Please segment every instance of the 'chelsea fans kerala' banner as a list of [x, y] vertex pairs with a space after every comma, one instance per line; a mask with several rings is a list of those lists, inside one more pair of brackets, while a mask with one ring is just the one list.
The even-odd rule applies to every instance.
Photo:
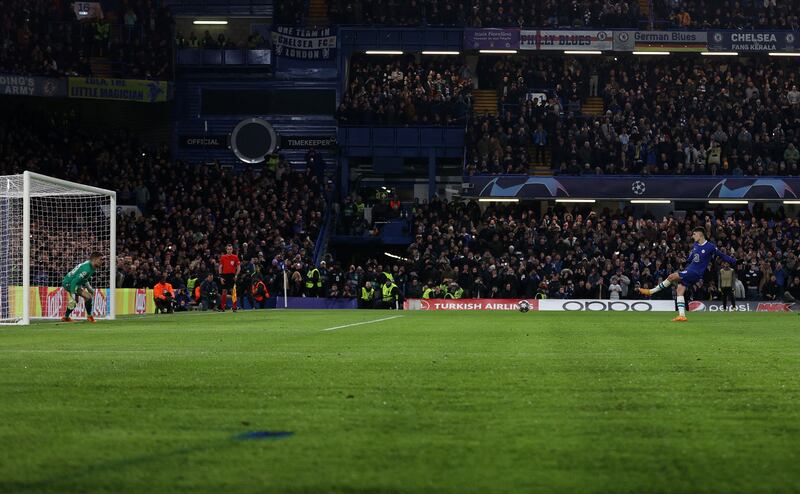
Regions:
[[614, 31], [613, 51], [659, 51], [682, 52], [702, 52], [708, 50], [707, 31]]
[[795, 52], [798, 33], [791, 31], [746, 31], [709, 31], [708, 38], [709, 51], [763, 52]]
[[276, 56], [280, 56], [298, 59], [306, 59], [311, 60], [332, 58], [336, 47], [336, 36], [330, 28], [316, 29], [308, 29], [296, 27], [277, 27], [272, 32], [273, 48]]
[[70, 77], [68, 83], [68, 97], [74, 98], [113, 100], [153, 103], [158, 102], [165, 102], [170, 99], [168, 82], [147, 80], [94, 78]]
[[464, 30], [464, 49], [518, 49], [520, 42], [520, 29], [491, 28], [481, 29], [473, 28], [468, 28]]
[[522, 30], [520, 34], [520, 50], [594, 50], [609, 51], [613, 49], [613, 31], [575, 31], [553, 30]]

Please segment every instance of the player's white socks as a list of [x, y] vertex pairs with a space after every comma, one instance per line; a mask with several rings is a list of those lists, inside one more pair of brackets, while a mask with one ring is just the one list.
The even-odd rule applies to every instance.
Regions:
[[677, 305], [680, 318], [681, 317], [685, 317], [685, 300], [684, 296], [677, 296]]
[[650, 294], [656, 293], [662, 290], [667, 288], [671, 285], [671, 281], [668, 279], [666, 279], [650, 290]]

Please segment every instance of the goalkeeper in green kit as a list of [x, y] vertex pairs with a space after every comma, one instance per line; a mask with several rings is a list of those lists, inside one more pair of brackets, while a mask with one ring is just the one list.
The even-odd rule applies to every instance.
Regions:
[[92, 305], [94, 290], [89, 283], [89, 279], [93, 276], [96, 271], [102, 264], [102, 255], [98, 252], [93, 252], [88, 260], [78, 265], [69, 272], [64, 278], [62, 282], [62, 286], [67, 293], [68, 302], [66, 311], [64, 316], [61, 320], [64, 322], [72, 322], [71, 315], [77, 305], [77, 297], [82, 297], [85, 301], [85, 306], [88, 322], [94, 323], [95, 321], [92, 315], [93, 307]]

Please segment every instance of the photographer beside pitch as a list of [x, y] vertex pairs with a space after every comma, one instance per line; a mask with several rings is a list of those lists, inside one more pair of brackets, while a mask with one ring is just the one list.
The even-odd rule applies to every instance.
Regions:
[[706, 230], [701, 227], [695, 227], [692, 232], [692, 237], [695, 243], [686, 262], [687, 266], [685, 270], [670, 274], [667, 279], [658, 284], [654, 289], [639, 288], [640, 293], [650, 296], [678, 282], [677, 290], [677, 305], [679, 314], [672, 322], [686, 322], [685, 310], [686, 306], [684, 295], [687, 288], [702, 280], [704, 272], [714, 256], [719, 257], [730, 264], [735, 266], [736, 260], [717, 249], [715, 245], [706, 239]]

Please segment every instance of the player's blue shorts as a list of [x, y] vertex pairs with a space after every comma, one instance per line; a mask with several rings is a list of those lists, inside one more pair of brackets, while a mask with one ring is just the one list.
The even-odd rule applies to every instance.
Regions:
[[703, 279], [702, 278], [702, 274], [693, 272], [693, 271], [684, 270], [679, 272], [680, 279], [680, 283], [687, 287], [692, 285]]

